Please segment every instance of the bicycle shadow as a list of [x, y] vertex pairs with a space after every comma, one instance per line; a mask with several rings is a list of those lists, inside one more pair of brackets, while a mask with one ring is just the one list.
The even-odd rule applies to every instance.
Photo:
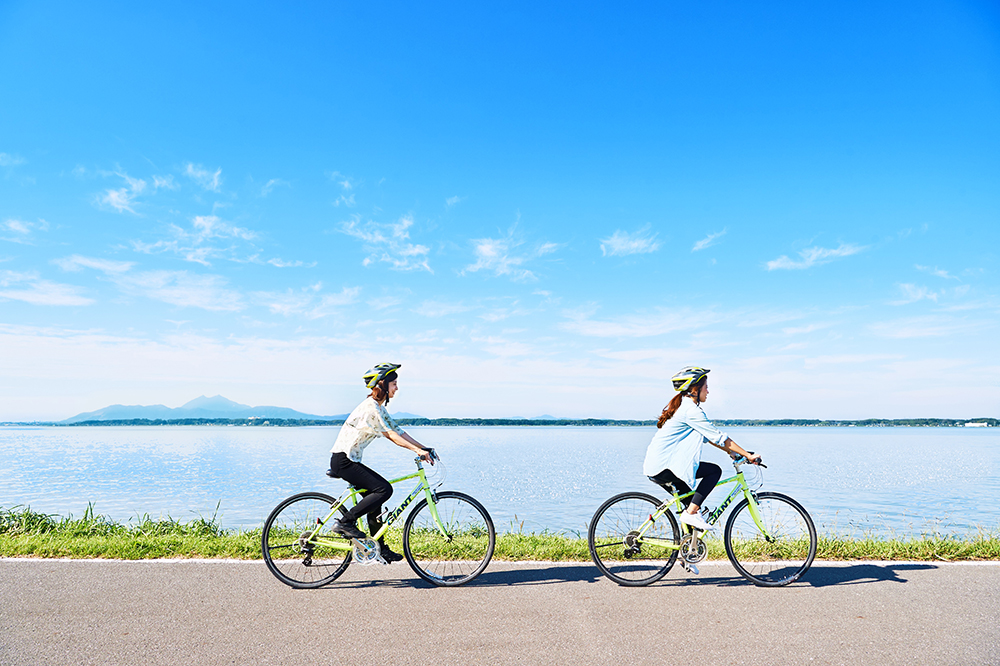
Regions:
[[[939, 568], [932, 564], [886, 562], [885, 564], [863, 563], [846, 565], [826, 566], [822, 564], [815, 564], [797, 581], [787, 587], [806, 587], [819, 588], [840, 585], [853, 585], [892, 582], [897, 583], [907, 583], [908, 579], [903, 576], [904, 572], [934, 569]], [[680, 587], [692, 585], [712, 585], [718, 587], [737, 587], [752, 586], [754, 584], [737, 574], [731, 576], [689, 576], [681, 578], [667, 578], [657, 584], [672, 587]]]
[[[604, 578], [593, 565], [565, 565], [555, 564], [551, 566], [533, 566], [522, 568], [516, 567], [491, 570], [489, 568], [472, 581], [462, 586], [467, 588], [478, 587], [500, 587], [555, 584], [570, 582], [595, 582]], [[357, 589], [371, 587], [425, 589], [433, 589], [438, 587], [415, 576], [411, 578], [385, 578], [358, 580], [337, 580], [321, 589]]]

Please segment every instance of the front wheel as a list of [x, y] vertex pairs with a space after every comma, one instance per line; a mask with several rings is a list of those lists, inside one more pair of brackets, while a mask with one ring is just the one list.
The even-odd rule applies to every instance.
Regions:
[[328, 495], [312, 492], [307, 492], [291, 496], [279, 504], [265, 521], [262, 533], [262, 554], [268, 569], [282, 582], [294, 588], [316, 588], [332, 582], [345, 571], [352, 559], [348, 541], [327, 530], [322, 532], [322, 536], [343, 541], [345, 548], [340, 549], [315, 543], [313, 539], [319, 522], [326, 518], [336, 501]]
[[786, 585], [799, 579], [809, 568], [815, 556], [817, 545], [816, 531], [810, 516], [802, 506], [790, 497], [777, 493], [763, 492], [755, 495], [760, 524], [754, 518], [747, 498], [736, 506], [726, 523], [724, 539], [727, 555], [738, 572], [757, 586], [773, 587]]
[[666, 511], [654, 523], [649, 521], [661, 503], [655, 498], [644, 493], [632, 492], [613, 496], [598, 508], [588, 529], [588, 543], [591, 556], [595, 564], [604, 575], [622, 586], [645, 586], [662, 578], [674, 564], [680, 547], [680, 530], [672, 512]]
[[[436, 494], [436, 504], [430, 505], [425, 498], [410, 513], [403, 527], [403, 550], [408, 563], [415, 573], [423, 579], [439, 586], [458, 586], [473, 580], [487, 567], [493, 554], [495, 543], [495, 531], [491, 518], [483, 506], [472, 497], [456, 492], [447, 491]], [[435, 507], [438, 520], [433, 516]]]

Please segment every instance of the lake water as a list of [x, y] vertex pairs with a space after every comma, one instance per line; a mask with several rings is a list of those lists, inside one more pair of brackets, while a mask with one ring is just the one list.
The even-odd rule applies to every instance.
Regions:
[[[345, 483], [324, 476], [338, 427], [271, 428], [261, 427], [0, 427], [0, 507], [23, 506], [47, 513], [81, 516], [90, 501], [97, 512], [122, 521], [144, 514], [184, 521], [198, 516], [211, 517], [219, 504], [218, 521], [226, 527], [258, 527], [274, 505], [287, 495], [311, 489], [339, 495]], [[763, 489], [786, 493], [799, 500], [810, 512], [822, 533], [915, 535], [927, 532], [962, 535], [981, 528], [995, 533], [1000, 526], [1000, 429], [924, 428], [730, 428], [726, 431], [741, 445], [764, 455]], [[642, 460], [654, 428], [574, 427], [414, 427], [407, 430], [422, 443], [437, 448], [447, 468], [444, 489], [465, 491], [483, 502], [500, 531], [543, 531], [585, 534], [587, 522], [606, 497], [632, 489], [663, 495], [641, 474]], [[389, 478], [413, 471], [412, 454], [380, 438], [367, 448], [364, 462]], [[731, 470], [726, 454], [706, 444], [703, 457]], [[725, 496], [719, 489], [707, 501], [712, 506]], [[405, 494], [399, 486], [390, 505]]]

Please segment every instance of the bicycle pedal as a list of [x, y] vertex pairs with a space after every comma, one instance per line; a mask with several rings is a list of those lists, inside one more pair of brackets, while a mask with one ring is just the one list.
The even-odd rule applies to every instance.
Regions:
[[698, 567], [694, 564], [682, 561], [682, 567], [690, 573], [694, 575], [699, 575], [700, 573]]

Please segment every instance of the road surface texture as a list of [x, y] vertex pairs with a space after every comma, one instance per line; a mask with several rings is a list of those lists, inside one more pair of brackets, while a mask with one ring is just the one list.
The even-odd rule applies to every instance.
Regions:
[[604, 579], [591, 564], [494, 562], [475, 582], [460, 588], [435, 588], [417, 578], [403, 562], [387, 566], [351, 567], [340, 580], [320, 590], [291, 590], [271, 576], [262, 562], [212, 561], [85, 561], [4, 559], [0, 561], [0, 665], [9, 666], [116, 664], [260, 664], [267, 665], [340, 664], [851, 664], [1000, 664], [1000, 566], [995, 564], [863, 563], [816, 563], [802, 581], [785, 588], [757, 588], [741, 579], [727, 562], [704, 563], [700, 577], [688, 576], [678, 567], [661, 582], [645, 588], [624, 588]]

